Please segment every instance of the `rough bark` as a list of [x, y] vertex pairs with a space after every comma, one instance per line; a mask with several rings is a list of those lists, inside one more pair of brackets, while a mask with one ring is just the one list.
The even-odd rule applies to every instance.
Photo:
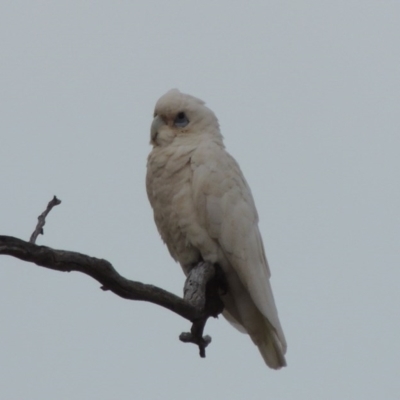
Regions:
[[180, 340], [198, 345], [201, 357], [205, 357], [205, 347], [212, 341], [209, 336], [202, 337], [206, 321], [210, 316], [217, 317], [223, 310], [223, 304], [219, 296], [220, 290], [224, 288], [224, 282], [221, 278], [222, 271], [219, 266], [201, 262], [191, 270], [186, 281], [184, 291], [184, 299], [155, 286], [126, 279], [117, 272], [110, 262], [76, 252], [53, 249], [45, 246], [39, 246], [35, 244], [38, 235], [43, 233], [43, 229], [47, 216], [54, 206], [60, 205], [61, 201], [55, 196], [48, 204], [46, 209], [38, 218], [38, 222], [29, 242], [10, 236], [0, 236], [0, 254], [12, 256], [48, 269], [64, 272], [76, 271], [86, 274], [101, 283], [101, 289], [108, 290], [125, 299], [144, 301], [150, 302], [168, 309], [192, 322], [191, 332], [180, 334]]
[[[190, 296], [197, 299], [194, 304], [156, 286], [126, 279], [117, 272], [109, 261], [93, 257], [76, 252], [53, 249], [45, 246], [41, 246], [13, 237], [0, 235], [0, 254], [12, 256], [24, 261], [33, 263], [39, 266], [58, 271], [65, 272], [77, 271], [85, 274], [100, 282], [102, 290], [108, 290], [125, 299], [145, 301], [153, 303], [168, 309], [193, 323], [191, 333], [181, 336], [181, 341], [196, 343], [199, 347], [201, 357], [205, 356], [204, 347], [212, 340], [202, 337], [204, 326], [209, 316], [216, 316], [215, 305], [211, 310], [206, 307], [208, 297], [212, 298], [210, 303], [214, 304], [215, 293], [210, 297], [207, 292], [207, 284], [214, 276], [214, 266], [207, 264], [200, 264], [197, 269], [198, 275], [189, 276], [194, 287], [190, 292]], [[204, 273], [200, 272], [204, 268]]]

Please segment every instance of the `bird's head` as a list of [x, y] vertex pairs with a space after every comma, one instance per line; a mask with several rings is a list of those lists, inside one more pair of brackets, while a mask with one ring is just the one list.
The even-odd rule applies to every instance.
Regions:
[[154, 119], [151, 126], [151, 143], [155, 146], [162, 146], [170, 144], [177, 137], [198, 136], [203, 134], [216, 135], [222, 138], [219, 129], [218, 121], [215, 115], [205, 104], [202, 100], [187, 94], [182, 93], [176, 89], [172, 89], [162, 96], [156, 103], [154, 114]]

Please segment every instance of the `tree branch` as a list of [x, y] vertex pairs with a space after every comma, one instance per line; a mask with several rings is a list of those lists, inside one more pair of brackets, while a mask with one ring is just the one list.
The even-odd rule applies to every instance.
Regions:
[[45, 224], [45, 220], [47, 216], [54, 206], [61, 204], [61, 200], [59, 200], [55, 195], [52, 200], [48, 203], [46, 210], [38, 217], [38, 222], [34, 232], [32, 234], [30, 238], [30, 243], [35, 243], [37, 238], [39, 234], [43, 234], [44, 233], [43, 228]]
[[207, 319], [211, 316], [216, 317], [223, 311], [223, 304], [220, 298], [220, 289], [224, 290], [226, 286], [220, 266], [202, 262], [192, 268], [185, 283], [184, 294], [184, 299], [155, 286], [129, 280], [120, 275], [107, 260], [95, 258], [76, 252], [53, 249], [45, 246], [37, 246], [35, 242], [39, 234], [43, 234], [43, 227], [47, 216], [53, 207], [62, 202], [55, 196], [48, 204], [46, 209], [38, 218], [38, 222], [29, 242], [10, 236], [0, 236], [0, 254], [9, 255], [31, 263], [50, 269], [64, 272], [77, 271], [90, 276], [102, 284], [101, 289], [108, 290], [125, 299], [145, 301], [159, 305], [172, 311], [184, 318], [192, 322], [191, 332], [180, 334], [180, 340], [198, 345], [201, 357], [205, 357], [205, 347], [212, 341], [209, 336], [202, 336]]
[[208, 318], [211, 316], [216, 317], [223, 311], [224, 307], [222, 300], [220, 298], [220, 289], [224, 289], [225, 281], [221, 278], [222, 271], [220, 267], [207, 262], [201, 262], [194, 266], [189, 273], [184, 286], [184, 298], [188, 303], [192, 305], [197, 309], [204, 310], [205, 314], [204, 317], [195, 320], [192, 325], [191, 332], [184, 332], [179, 337], [182, 342], [198, 344], [200, 357], [205, 358], [205, 349], [211, 342], [211, 337], [207, 335], [203, 337], [204, 328]]
[[158, 287], [126, 279], [115, 270], [111, 263], [106, 260], [88, 256], [77, 252], [58, 250], [30, 243], [14, 237], [0, 235], [0, 254], [10, 255], [25, 261], [34, 263], [39, 266], [58, 271], [64, 272], [77, 271], [90, 276], [102, 284], [102, 289], [111, 291], [117, 295], [125, 299], [145, 301], [159, 305], [172, 311], [191, 322], [204, 316], [198, 309], [177, 296]]
[[100, 282], [103, 290], [108, 290], [125, 299], [145, 301], [159, 305], [171, 311], [192, 322], [191, 332], [181, 334], [180, 340], [198, 345], [201, 357], [205, 357], [205, 347], [212, 341], [209, 336], [203, 337], [203, 332], [207, 319], [211, 316], [216, 317], [224, 308], [218, 294], [220, 286], [219, 281], [218, 266], [202, 263], [193, 269], [193, 277], [190, 273], [186, 283], [193, 286], [190, 290], [185, 289], [185, 300], [156, 286], [126, 279], [115, 270], [111, 263], [106, 260], [88, 256], [77, 252], [58, 250], [28, 242], [14, 237], [0, 235], [0, 254], [8, 255], [50, 269], [63, 272], [77, 271], [85, 274]]

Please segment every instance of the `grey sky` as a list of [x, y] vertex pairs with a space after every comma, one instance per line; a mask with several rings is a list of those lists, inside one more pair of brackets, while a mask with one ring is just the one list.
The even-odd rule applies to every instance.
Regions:
[[203, 99], [218, 116], [227, 148], [239, 162], [252, 189], [261, 220], [260, 225], [272, 271], [272, 285], [288, 343], [287, 368], [277, 372], [268, 369], [250, 339], [236, 331], [223, 319], [208, 322], [206, 330], [213, 338], [205, 360], [198, 358], [196, 347], [179, 343], [178, 334], [189, 327], [186, 321], [155, 305], [126, 301], [99, 290], [99, 284], [78, 273], [61, 274], [7, 257], [0, 257], [0, 314], [2, 323], [0, 346], [0, 398], [9, 400], [132, 399], [329, 399], [394, 399], [400, 396], [399, 247], [400, 52], [399, 1], [254, 1], [246, 4], [236, 1], [149, 1], [87, 2], [71, 1], [3, 1], [0, 6], [1, 103], [0, 130], [1, 233], [28, 239], [40, 214], [54, 193], [64, 202], [51, 213], [39, 244], [76, 251], [108, 259], [125, 277], [155, 284], [181, 295], [184, 278], [157, 234], [143, 184], [153, 108], [157, 99], [172, 86]]

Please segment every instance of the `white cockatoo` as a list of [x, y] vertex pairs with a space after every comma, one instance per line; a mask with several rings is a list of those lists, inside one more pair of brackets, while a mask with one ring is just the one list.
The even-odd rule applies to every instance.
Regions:
[[218, 263], [223, 270], [227, 284], [227, 293], [220, 295], [225, 307], [223, 314], [230, 323], [243, 332], [248, 333], [268, 366], [277, 370], [286, 365], [285, 354], [287, 346], [278, 315], [269, 279], [270, 273], [258, 225], [258, 217], [251, 191], [236, 161], [225, 149], [217, 118], [202, 100], [173, 89], [160, 98], [156, 104], [151, 129], [151, 143], [153, 148], [148, 158], [146, 183], [148, 196], [152, 207], [157, 228], [171, 255], [181, 266], [186, 275], [194, 265], [202, 261]]

